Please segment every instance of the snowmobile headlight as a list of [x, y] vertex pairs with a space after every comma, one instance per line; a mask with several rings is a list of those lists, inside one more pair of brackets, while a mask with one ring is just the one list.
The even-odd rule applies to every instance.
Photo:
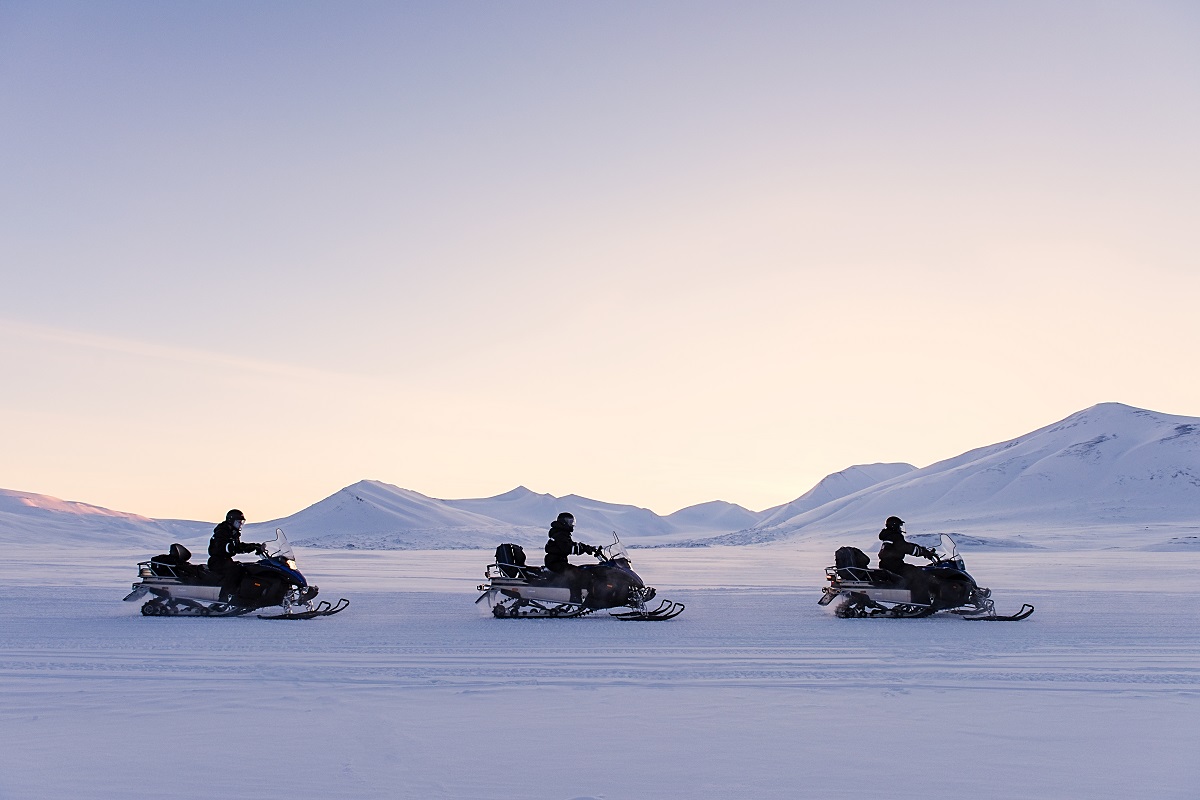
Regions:
[[296, 563], [294, 559], [285, 559], [285, 563], [288, 568], [295, 571], [297, 567]]

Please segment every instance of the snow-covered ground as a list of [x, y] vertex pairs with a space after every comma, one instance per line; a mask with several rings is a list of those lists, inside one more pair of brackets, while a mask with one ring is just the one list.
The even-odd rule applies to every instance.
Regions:
[[471, 601], [490, 552], [300, 551], [301, 566], [331, 599], [345, 594], [353, 605], [339, 617], [302, 622], [142, 618], [135, 603], [120, 603], [143, 551], [119, 553], [59, 548], [9, 550], [0, 564], [0, 798], [293, 798], [863, 798], [1196, 798], [1200, 779], [1194, 744], [1200, 739], [1200, 553], [963, 551], [969, 569], [994, 592], [1002, 612], [1032, 601], [1038, 612], [1022, 623], [977, 623], [942, 617], [924, 620], [838, 620], [816, 604], [827, 553], [780, 546], [634, 551], [635, 568], [664, 595], [688, 603], [685, 614], [664, 624], [625, 623], [599, 616], [559, 621], [494, 620]]

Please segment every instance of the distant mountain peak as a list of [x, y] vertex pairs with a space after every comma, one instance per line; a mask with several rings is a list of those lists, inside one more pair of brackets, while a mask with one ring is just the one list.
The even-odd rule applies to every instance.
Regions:
[[1137, 407], [1115, 401], [1107, 401], [1098, 403], [1083, 411], [1082, 413], [1086, 413], [1090, 411], [1097, 410], [1144, 413], [1148, 410]]
[[1152, 410], [1137, 407], [1113, 401], [1099, 403], [1070, 415], [1062, 421], [1095, 421], [1141, 417], [1156, 419], [1168, 416]]
[[722, 500], [713, 500], [696, 504], [680, 509], [680, 511], [718, 509], [739, 509], [745, 511], [749, 510], [737, 504]]
[[520, 485], [509, 491], [487, 499], [498, 501], [507, 501], [520, 500], [532, 497], [552, 497], [551, 495], [543, 493], [537, 493], [522, 485]]
[[917, 470], [914, 465], [902, 462], [858, 464], [826, 476], [807, 492], [789, 503], [764, 511], [759, 526], [766, 527], [780, 524], [794, 517], [869, 488], [895, 479]]
[[343, 491], [351, 491], [369, 489], [403, 490], [399, 487], [393, 485], [380, 480], [372, 479], [363, 479], [343, 488]]

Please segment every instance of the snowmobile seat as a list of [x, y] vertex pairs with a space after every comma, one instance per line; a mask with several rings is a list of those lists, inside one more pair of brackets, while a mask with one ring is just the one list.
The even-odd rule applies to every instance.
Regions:
[[556, 578], [560, 577], [558, 574], [544, 567], [531, 567], [524, 570], [523, 577], [532, 584], [541, 585], [551, 585]]
[[873, 584], [882, 587], [903, 588], [907, 586], [907, 582], [904, 577], [895, 573], [882, 569], [872, 569], [867, 571], [870, 575], [870, 579]]
[[185, 582], [197, 585], [210, 586], [219, 586], [222, 582], [222, 578], [218, 574], [213, 572], [205, 565], [199, 564], [195, 565], [187, 563], [184, 567], [186, 574], [180, 576], [186, 580]]

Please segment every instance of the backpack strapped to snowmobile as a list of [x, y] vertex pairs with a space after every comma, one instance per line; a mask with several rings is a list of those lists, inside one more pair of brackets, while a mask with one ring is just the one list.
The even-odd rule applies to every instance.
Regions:
[[155, 576], [169, 578], [176, 578], [182, 581], [208, 585], [218, 585], [221, 580], [204, 566], [190, 563], [191, 553], [185, 546], [179, 543], [172, 543], [168, 553], [156, 555], [147, 562], [139, 562], [139, 571], [144, 570]]
[[522, 575], [526, 569], [526, 556], [522, 547], [513, 543], [503, 543], [496, 548], [495, 555], [496, 566], [508, 577], [515, 578]]
[[855, 547], [845, 546], [838, 548], [835, 552], [835, 566], [840, 577], [846, 580], [870, 580], [868, 569], [871, 559], [861, 550]]

